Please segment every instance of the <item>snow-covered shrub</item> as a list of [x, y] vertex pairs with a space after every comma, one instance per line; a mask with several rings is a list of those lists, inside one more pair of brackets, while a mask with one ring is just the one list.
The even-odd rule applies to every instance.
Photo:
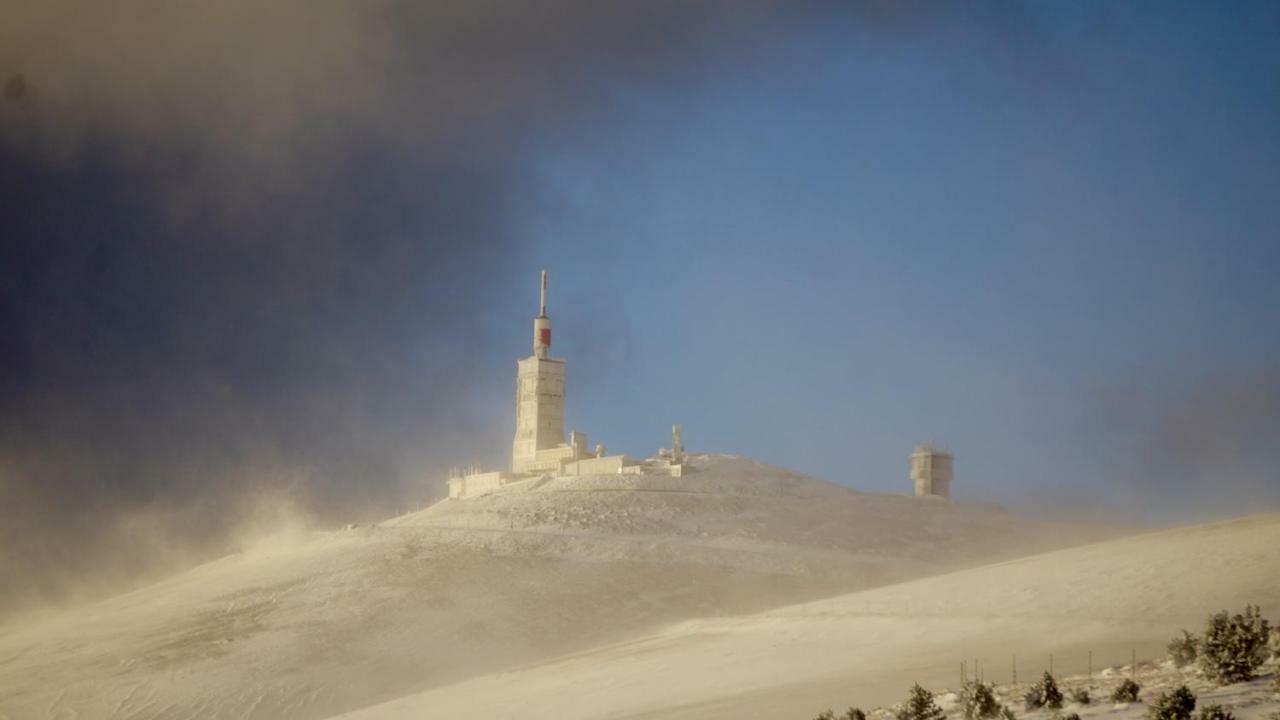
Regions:
[[1187, 666], [1195, 662], [1197, 657], [1197, 646], [1198, 642], [1196, 636], [1185, 630], [1181, 630], [1182, 636], [1173, 638], [1168, 644], [1167, 649], [1169, 657], [1178, 669]]
[[1262, 618], [1258, 606], [1248, 605], [1243, 614], [1229, 615], [1225, 610], [1210, 617], [1199, 645], [1199, 663], [1206, 676], [1218, 684], [1223, 685], [1251, 680], [1269, 654], [1270, 627], [1266, 619]]
[[815, 720], [866, 720], [866, 714], [860, 709], [851, 707], [843, 715], [836, 716], [833, 711], [829, 709], [818, 714]]
[[1006, 705], [1002, 707], [1000, 713], [1000, 720], [1017, 720], [1016, 715], [1012, 709]]
[[1185, 684], [1171, 691], [1161, 694], [1148, 710], [1148, 719], [1153, 720], [1191, 720], [1193, 712], [1196, 706], [1196, 697]]
[[1117, 703], [1127, 703], [1138, 702], [1140, 687], [1133, 679], [1125, 679], [1113, 692], [1111, 696], [1111, 701]]
[[1024, 709], [1029, 712], [1038, 709], [1043, 706], [1040, 689], [1038, 684], [1030, 687], [1024, 695]]
[[1032, 686], [1024, 697], [1025, 708], [1029, 711], [1045, 707], [1056, 710], [1062, 707], [1064, 698], [1052, 675], [1046, 671], [1041, 680]]
[[1197, 715], [1197, 720], [1235, 720], [1233, 714], [1223, 709], [1221, 705], [1214, 704], [1202, 708]]
[[896, 720], [945, 720], [945, 713], [937, 704], [932, 694], [917, 683], [913, 687], [907, 700], [896, 714]]
[[1081, 687], [1068, 690], [1068, 698], [1071, 703], [1082, 705], [1089, 705], [1092, 700], [1087, 688]]
[[1000, 715], [1001, 707], [994, 694], [994, 684], [987, 684], [977, 681], [969, 681], [964, 684], [960, 697], [960, 703], [965, 720], [987, 720], [996, 718]]

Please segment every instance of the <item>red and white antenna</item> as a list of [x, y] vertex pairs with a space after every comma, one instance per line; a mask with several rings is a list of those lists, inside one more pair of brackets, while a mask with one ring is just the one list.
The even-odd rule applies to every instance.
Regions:
[[541, 276], [541, 288], [540, 313], [534, 320], [534, 354], [538, 357], [546, 358], [551, 344], [551, 322], [547, 314], [547, 271], [543, 270]]

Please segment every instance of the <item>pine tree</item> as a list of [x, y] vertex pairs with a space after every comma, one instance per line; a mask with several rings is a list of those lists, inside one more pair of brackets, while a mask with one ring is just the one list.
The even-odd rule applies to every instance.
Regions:
[[1051, 709], [1057, 710], [1062, 708], [1064, 698], [1053, 677], [1050, 673], [1046, 671], [1041, 681], [1043, 705]]
[[1269, 654], [1270, 629], [1267, 620], [1261, 617], [1258, 606], [1248, 605], [1244, 613], [1231, 616], [1225, 611], [1210, 616], [1199, 646], [1199, 663], [1207, 678], [1221, 685], [1247, 681], [1254, 678], [1257, 670], [1265, 661]]
[[1148, 717], [1152, 720], [1191, 720], [1196, 706], [1196, 697], [1185, 684], [1170, 692], [1162, 693], [1153, 705], [1148, 709]]
[[839, 720], [867, 720], [865, 713], [861, 709], [857, 708], [851, 707], [846, 712]]
[[1031, 686], [1024, 695], [1024, 709], [1029, 712], [1039, 709], [1044, 706], [1042, 688], [1040, 684], [1036, 683]]
[[1082, 705], [1089, 705], [1092, 700], [1087, 688], [1080, 687], [1068, 690], [1068, 698], [1071, 703]]
[[1235, 720], [1234, 716], [1230, 712], [1223, 709], [1221, 705], [1214, 704], [1202, 708], [1197, 715], [1197, 720]]
[[1167, 649], [1169, 657], [1179, 669], [1195, 662], [1197, 657], [1197, 646], [1198, 642], [1195, 636], [1186, 630], [1181, 630], [1182, 636], [1173, 638], [1168, 644]]
[[961, 694], [960, 702], [965, 720], [988, 720], [1000, 716], [1001, 707], [994, 694], [994, 683], [986, 684], [976, 681], [969, 681], [964, 684]]
[[936, 703], [932, 694], [917, 683], [913, 686], [908, 699], [896, 715], [896, 720], [945, 720], [945, 713]]
[[1111, 701], [1117, 703], [1128, 703], [1137, 702], [1139, 698], [1140, 687], [1136, 682], [1131, 679], [1125, 679], [1114, 691], [1111, 696]]
[[1025, 706], [1028, 711], [1046, 707], [1057, 710], [1063, 706], [1063, 696], [1051, 674], [1046, 671], [1040, 681], [1031, 686], [1024, 698]]

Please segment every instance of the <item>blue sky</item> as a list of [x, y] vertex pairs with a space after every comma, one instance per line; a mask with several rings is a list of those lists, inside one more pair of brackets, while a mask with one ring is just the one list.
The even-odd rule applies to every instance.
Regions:
[[[545, 135], [532, 151], [533, 182], [510, 221], [530, 235], [527, 278], [501, 312], [512, 356], [523, 352], [539, 266], [550, 268], [558, 352], [570, 360], [569, 423], [626, 452], [644, 453], [664, 442], [670, 422], [681, 421], [693, 448], [748, 454], [865, 489], [902, 491], [907, 453], [917, 441], [937, 441], [957, 453], [958, 493], [979, 498], [1134, 500], [1158, 483], [1176, 487], [1159, 509], [1235, 511], [1242, 501], [1209, 499], [1206, 483], [1243, 488], [1247, 497], [1280, 500], [1275, 451], [1238, 438], [1249, 467], [1170, 470], [1157, 459], [1165, 416], [1224, 382], [1258, 382], [1257, 394], [1273, 403], [1280, 346], [1280, 55], [1275, 8], [1257, 5], [1049, 6], [1038, 7], [1012, 35], [962, 13], [940, 27], [890, 36], [817, 30], [771, 47], [751, 64], [693, 88], [618, 87], [600, 111]], [[510, 367], [495, 378], [494, 396], [509, 393]]]

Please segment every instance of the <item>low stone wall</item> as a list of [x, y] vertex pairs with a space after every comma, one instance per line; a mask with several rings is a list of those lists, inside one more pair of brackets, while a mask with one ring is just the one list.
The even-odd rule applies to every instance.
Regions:
[[511, 474], [504, 472], [491, 472], [471, 474], [450, 480], [450, 498], [463, 498], [474, 497], [494, 491], [503, 485], [517, 478]]
[[636, 461], [623, 455], [617, 455], [598, 458], [586, 458], [566, 463], [560, 474], [565, 476], [588, 475], [601, 475], [616, 474], [624, 472], [624, 468], [634, 466], [638, 467]]

